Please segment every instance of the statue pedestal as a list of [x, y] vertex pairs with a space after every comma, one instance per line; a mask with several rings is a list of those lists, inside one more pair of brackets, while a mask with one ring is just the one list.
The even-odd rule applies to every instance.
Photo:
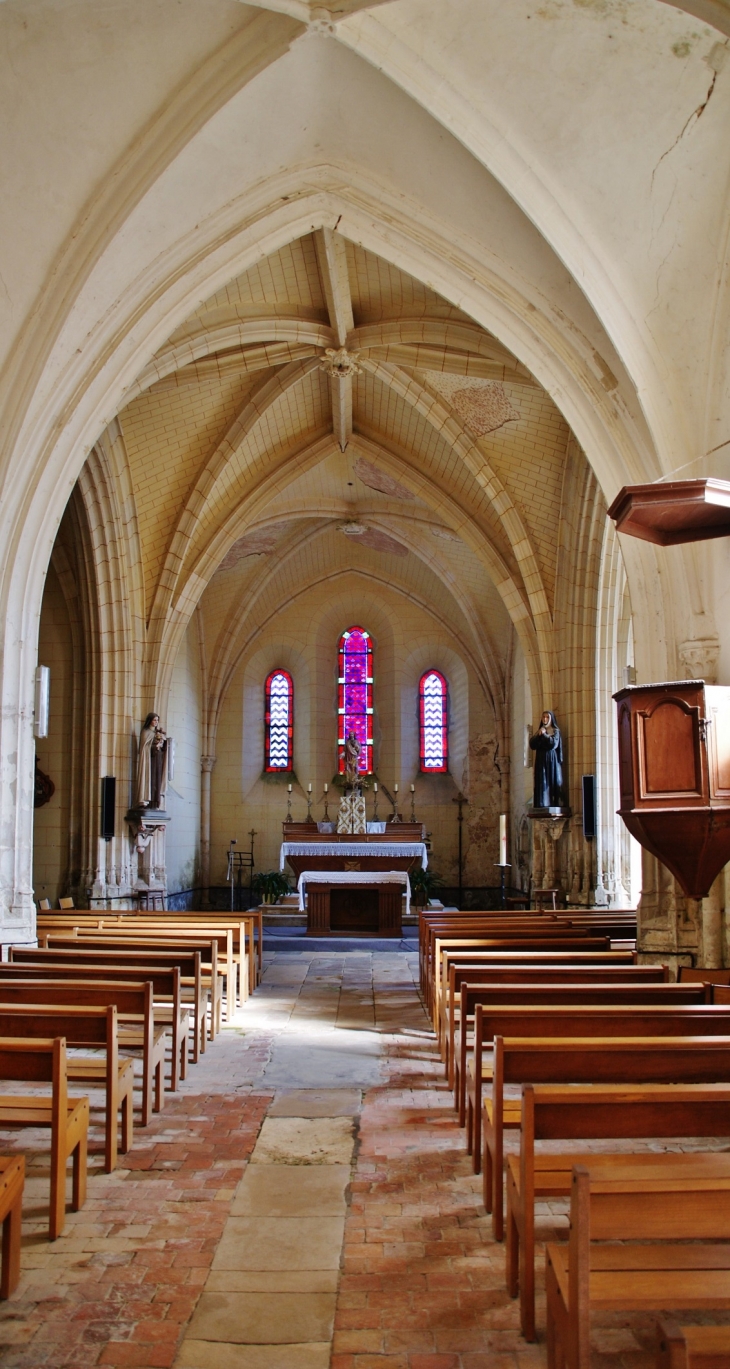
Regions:
[[537, 889], [558, 887], [556, 880], [556, 844], [565, 831], [572, 810], [568, 807], [533, 808], [527, 811], [527, 818], [533, 822], [532, 835], [532, 868], [533, 888]]
[[[140, 894], [157, 895], [163, 899], [166, 892], [166, 827], [171, 815], [165, 810], [142, 807], [134, 807], [124, 816], [131, 828], [133, 890]], [[134, 867], [136, 858], [136, 878]]]

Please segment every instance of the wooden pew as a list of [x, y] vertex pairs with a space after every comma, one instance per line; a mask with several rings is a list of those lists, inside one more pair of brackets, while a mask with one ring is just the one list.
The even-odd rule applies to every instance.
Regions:
[[0, 1039], [0, 1079], [29, 1082], [51, 1082], [52, 1096], [0, 1094], [0, 1129], [32, 1127], [51, 1128], [51, 1158], [49, 1236], [52, 1241], [62, 1234], [65, 1224], [66, 1161], [73, 1157], [72, 1210], [79, 1211], [85, 1202], [87, 1181], [87, 1147], [89, 1116], [89, 1097], [68, 1097], [66, 1046], [63, 1038], [43, 1040]]
[[726, 1054], [730, 1039], [730, 1020], [725, 1035], [707, 1036], [643, 1037], [609, 1038], [568, 1036], [555, 1038], [495, 1037], [491, 1084], [482, 1111], [483, 1161], [483, 1197], [485, 1209], [493, 1215], [493, 1233], [497, 1241], [503, 1238], [503, 1189], [504, 1133], [508, 1130], [519, 1130], [522, 1122], [522, 1108], [519, 1099], [505, 1097], [505, 1085], [521, 1085], [538, 1082], [555, 1084], [640, 1082], [644, 1083], [693, 1082], [694, 1075], [686, 1073], [695, 1069], [697, 1082], [730, 1083], [730, 1075], [725, 1075], [730, 1059]]
[[95, 963], [68, 961], [64, 958], [62, 962], [39, 963], [30, 965], [23, 962], [0, 963], [0, 996], [9, 982], [37, 979], [64, 986], [79, 981], [94, 984], [107, 983], [112, 972], [116, 983], [125, 988], [137, 987], [143, 972], [152, 988], [155, 1018], [150, 1033], [146, 1035], [147, 1016], [141, 1030], [135, 1023], [124, 1023], [120, 1032], [120, 1046], [143, 1053], [142, 1126], [148, 1125], [152, 1111], [160, 1111], [164, 1102], [163, 1076], [165, 1055], [166, 1025], [170, 1025], [172, 1033], [171, 1087], [176, 1090], [179, 1076], [186, 1077], [187, 1045], [189, 1022], [189, 1010], [181, 1002], [180, 971], [178, 966], [146, 966], [143, 971], [138, 967], [100, 966]]
[[730, 968], [722, 969], [693, 968], [680, 965], [678, 977], [680, 983], [704, 982], [719, 985], [730, 985]]
[[419, 916], [419, 963], [421, 990], [426, 998], [428, 991], [428, 981], [432, 972], [434, 940], [438, 937], [476, 937], [480, 935], [522, 935], [529, 933], [540, 935], [593, 935], [636, 939], [636, 916], [630, 922], [614, 915], [607, 918], [594, 919], [573, 915], [566, 916], [543, 912], [516, 914], [494, 913], [490, 914], [478, 913], [445, 916], [426, 912]]
[[528, 928], [512, 931], [497, 928], [492, 930], [486, 929], [470, 936], [441, 933], [434, 936], [425, 998], [427, 1007], [433, 1015], [434, 1030], [438, 1033], [440, 1001], [442, 983], [441, 962], [444, 953], [449, 952], [464, 955], [479, 951], [492, 952], [513, 950], [527, 952], [575, 952], [594, 953], [611, 951], [610, 939], [580, 934], [572, 934], [561, 929], [549, 930]]
[[[226, 979], [226, 1021], [232, 1021], [239, 1003], [244, 1003], [252, 992], [251, 957], [246, 949], [247, 935], [252, 946], [251, 920], [242, 918], [226, 923], [222, 920], [207, 923], [187, 917], [183, 919], [176, 914], [167, 914], [162, 917], [139, 913], [130, 918], [113, 920], [100, 920], [99, 932], [134, 936], [187, 939], [215, 935], [218, 939], [218, 970]], [[254, 961], [254, 986], [256, 966]], [[80, 932], [88, 930], [81, 926]]]
[[[131, 1149], [133, 1137], [133, 1099], [134, 1071], [132, 1059], [119, 1059], [117, 1010], [114, 1005], [103, 1007], [52, 1005], [37, 1003], [0, 1007], [0, 1038], [44, 1039], [65, 1038], [67, 1047], [103, 1046], [106, 1059], [99, 1060], [75, 1057], [67, 1058], [67, 1079], [77, 1083], [105, 1088], [105, 1169], [108, 1174], [116, 1168], [118, 1152], [126, 1153]], [[118, 1118], [121, 1113], [121, 1145], [118, 1138]]]
[[[573, 1165], [600, 1165], [602, 1170], [661, 1165], [664, 1175], [702, 1171], [706, 1175], [730, 1177], [730, 1155], [726, 1153], [693, 1154], [657, 1153], [631, 1154], [584, 1154], [573, 1145], [560, 1153], [536, 1154], [536, 1140], [646, 1140], [669, 1136], [726, 1136], [730, 1101], [730, 1087], [726, 1083], [683, 1087], [674, 1084], [618, 1084], [614, 1086], [529, 1084], [522, 1087], [522, 1126], [519, 1155], [507, 1155], [507, 1289], [512, 1299], [519, 1293], [521, 1331], [527, 1340], [534, 1340], [534, 1246], [534, 1205], [546, 1199], [569, 1197]], [[704, 1073], [723, 1073], [730, 1080], [730, 1039], [725, 1052], [725, 1066], [709, 1061]], [[721, 1103], [725, 1103], [725, 1119], [718, 1133]]]
[[588, 1006], [601, 1007], [610, 1005], [644, 1007], [668, 1005], [678, 1007], [700, 1005], [709, 1001], [709, 993], [705, 985], [680, 985], [673, 983], [641, 985], [622, 984], [616, 985], [599, 981], [592, 983], [567, 982], [556, 975], [556, 983], [537, 985], [491, 985], [464, 983], [461, 987], [461, 1001], [464, 1014], [457, 1033], [455, 1047], [454, 1092], [460, 1127], [465, 1125], [466, 1093], [466, 1065], [469, 1040], [469, 1022], [473, 1021], [477, 1004], [499, 1006]]
[[[155, 1024], [152, 982], [117, 983], [78, 978], [41, 978], [42, 970], [38, 969], [34, 978], [13, 977], [0, 973], [0, 1010], [21, 1007], [31, 1004], [104, 1008], [113, 1006], [117, 1009], [119, 1045], [142, 1055], [142, 1125], [147, 1125], [152, 1111], [154, 1091], [158, 1112], [162, 1104], [162, 1097], [165, 1056], [166, 1029]], [[77, 1063], [72, 1057], [69, 1078], [76, 1079], [83, 1077], [76, 1074]], [[129, 1128], [129, 1148], [132, 1142], [132, 1121], [130, 1117]], [[177, 976], [179, 993], [179, 975], [177, 971], [170, 971]]]
[[481, 1167], [482, 1073], [484, 1044], [491, 1046], [497, 1036], [559, 1039], [569, 1037], [666, 1037], [730, 1035], [730, 1009], [705, 1005], [674, 1008], [670, 1006], [648, 1007], [525, 1007], [515, 1006], [495, 1007], [479, 1003], [475, 1010], [474, 1053], [468, 1058], [466, 1072], [467, 1106], [467, 1150], [472, 1156], [474, 1172], [479, 1174]]
[[470, 959], [477, 963], [483, 958], [485, 963], [493, 963], [498, 955], [504, 962], [512, 958], [516, 962], [525, 957], [531, 957], [533, 963], [550, 963], [551, 958], [561, 958], [567, 963], [632, 964], [636, 954], [626, 951], [612, 951], [608, 939], [592, 938], [566, 938], [557, 936], [537, 939], [480, 938], [472, 942], [461, 939], [436, 939], [434, 973], [431, 983], [433, 1027], [440, 1045], [445, 1028], [442, 1012], [445, 989], [448, 984], [449, 968], [451, 962]]
[[[222, 996], [222, 982], [218, 970], [218, 942], [216, 937], [178, 939], [106, 934], [102, 931], [91, 935], [47, 934], [45, 950], [73, 951], [77, 945], [91, 951], [132, 953], [143, 960], [147, 955], [158, 951], [164, 955], [168, 962], [174, 964], [180, 956], [188, 956], [193, 951], [198, 951], [200, 956], [200, 977], [201, 991], [208, 992], [210, 999], [210, 1019], [209, 1032], [210, 1040], [214, 1039], [220, 1027]], [[199, 1019], [200, 1031], [200, 1050], [205, 1051], [208, 1032], [207, 1013]], [[181, 966], [181, 984], [195, 986], [197, 972]], [[201, 1007], [206, 1002], [201, 992]]]
[[[187, 985], [188, 995], [180, 1000], [193, 1014], [193, 1062], [197, 1063], [200, 1053], [206, 1050], [208, 992], [202, 984], [201, 953], [198, 949], [178, 950], [168, 947], [163, 951], [145, 949], [131, 950], [106, 947], [90, 947], [87, 942], [82, 948], [77, 940], [76, 949], [56, 948], [51, 949], [10, 947], [10, 963], [16, 965], [41, 965], [65, 967], [81, 965], [105, 970], [104, 978], [116, 977], [116, 969], [130, 969], [137, 980], [151, 978], [156, 969], [169, 969], [177, 967], [180, 971], [180, 985]], [[0, 966], [1, 975], [5, 966]]]
[[730, 1364], [730, 1326], [724, 1325], [713, 1326], [703, 1325], [680, 1326], [674, 1319], [665, 1318], [658, 1324], [656, 1369], [727, 1369]]
[[38, 932], [66, 930], [76, 927], [103, 930], [115, 927], [149, 927], [163, 930], [172, 929], [183, 934], [187, 931], [206, 931], [209, 927], [214, 931], [232, 929], [234, 945], [234, 961], [240, 969], [240, 1002], [256, 989], [263, 971], [263, 915], [261, 909], [253, 909], [245, 913], [198, 911], [153, 913], [145, 910], [125, 909], [115, 913], [91, 910], [75, 910], [71, 913], [43, 912], [37, 915]]
[[0, 1274], [0, 1299], [8, 1299], [17, 1286], [20, 1274], [21, 1252], [22, 1206], [25, 1175], [25, 1161], [23, 1156], [0, 1157], [0, 1221], [2, 1225], [2, 1266]]
[[[509, 966], [487, 967], [449, 960], [449, 979], [445, 994], [444, 1014], [446, 1050], [445, 1055], [445, 1069], [451, 1088], [456, 1086], [456, 1070], [459, 1065], [459, 1052], [456, 1048], [456, 1041], [463, 1019], [461, 999], [462, 986], [467, 983], [474, 988], [491, 984], [588, 984], [592, 983], [648, 985], [668, 983], [668, 972], [665, 966], [604, 966], [586, 965], [582, 967], [568, 965], [558, 968]], [[694, 992], [706, 992], [703, 985], [683, 986]], [[473, 1012], [467, 1015], [467, 1029], [473, 1026]]]
[[590, 1369], [590, 1321], [592, 1310], [726, 1310], [730, 1301], [730, 1245], [726, 1242], [730, 1223], [730, 1178], [693, 1176], [688, 1170], [681, 1178], [666, 1177], [647, 1168], [644, 1174], [609, 1178], [576, 1165], [572, 1176], [569, 1243], [563, 1246], [551, 1242], [546, 1246], [547, 1344], [549, 1369]]

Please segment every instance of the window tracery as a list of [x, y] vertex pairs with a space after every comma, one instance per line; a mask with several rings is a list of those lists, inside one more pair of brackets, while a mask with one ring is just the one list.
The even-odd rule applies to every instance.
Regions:
[[268, 675], [265, 686], [265, 772], [272, 773], [291, 771], [293, 764], [293, 681], [288, 672], [277, 668]]
[[360, 748], [359, 769], [361, 774], [371, 774], [373, 767], [373, 651], [372, 640], [368, 632], [360, 626], [352, 626], [343, 633], [339, 641], [338, 656], [338, 729], [339, 773], [345, 773], [346, 762], [343, 750], [348, 735], [354, 733]]
[[421, 772], [430, 773], [445, 773], [448, 769], [448, 693], [446, 678], [438, 670], [429, 670], [422, 675], [419, 687], [419, 751]]

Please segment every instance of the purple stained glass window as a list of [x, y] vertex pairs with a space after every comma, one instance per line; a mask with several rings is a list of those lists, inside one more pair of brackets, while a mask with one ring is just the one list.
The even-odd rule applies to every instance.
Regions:
[[419, 691], [420, 770], [425, 773], [445, 773], [448, 768], [448, 734], [447, 685], [445, 677], [438, 670], [430, 670], [421, 677]]
[[373, 654], [372, 641], [367, 631], [358, 626], [353, 626], [344, 632], [340, 638], [338, 656], [338, 727], [339, 773], [344, 773], [346, 768], [343, 750], [347, 736], [353, 731], [360, 746], [359, 770], [363, 774], [371, 774], [373, 767]]

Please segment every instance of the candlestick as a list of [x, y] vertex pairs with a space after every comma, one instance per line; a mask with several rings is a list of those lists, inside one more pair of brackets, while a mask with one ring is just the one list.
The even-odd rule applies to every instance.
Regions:
[[328, 785], [326, 782], [324, 785], [324, 821], [329, 823], [328, 800]]
[[373, 786], [374, 794], [373, 822], [378, 822], [378, 789], [379, 787], [376, 781]]
[[390, 821], [393, 823], [397, 823], [401, 821], [397, 807], [398, 799], [399, 785], [396, 783], [394, 787], [393, 812]]
[[291, 805], [292, 785], [290, 782], [287, 787], [288, 792], [287, 803], [287, 811], [286, 822], [290, 823], [292, 819], [291, 814]]
[[413, 783], [410, 785], [411, 805], [411, 822], [414, 823], [416, 822], [415, 808], [415, 786]]
[[500, 860], [500, 864], [503, 866], [507, 865], [507, 814], [500, 814], [499, 821]]
[[312, 819], [311, 809], [312, 801], [312, 785], [310, 781], [308, 786], [307, 797], [307, 816], [306, 821], [311, 823]]

